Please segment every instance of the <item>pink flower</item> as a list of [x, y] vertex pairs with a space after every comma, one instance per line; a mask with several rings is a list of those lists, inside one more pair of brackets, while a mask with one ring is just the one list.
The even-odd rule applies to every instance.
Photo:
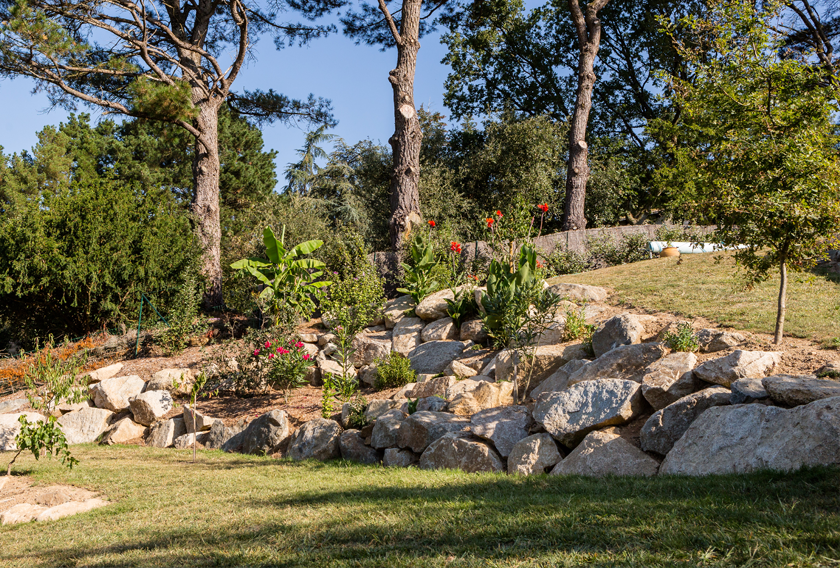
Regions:
[[309, 353], [303, 355], [303, 360], [306, 361], [310, 360], [311, 357]]
[[270, 341], [266, 341], [265, 344], [265, 348], [269, 348], [271, 345]]
[[255, 355], [253, 356], [258, 356], [260, 352], [259, 349], [255, 349], [253, 353]]
[[270, 353], [268, 356], [268, 358], [273, 358], [275, 356], [274, 353]]
[[295, 343], [294, 346], [294, 347], [299, 348], [303, 348], [303, 343], [299, 341], [300, 342]]
[[279, 347], [275, 350], [278, 352], [282, 351], [281, 350], [281, 347]]

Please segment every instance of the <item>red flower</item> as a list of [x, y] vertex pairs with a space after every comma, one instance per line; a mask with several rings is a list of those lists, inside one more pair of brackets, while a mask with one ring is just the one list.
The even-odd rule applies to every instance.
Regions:
[[546, 213], [548, 209], [548, 204], [546, 203], [547, 204], [542, 204], [537, 206], [537, 208], [541, 210], [544, 213]]
[[488, 228], [491, 228], [494, 222], [494, 219], [492, 218], [487, 218], [486, 220]]
[[436, 225], [435, 221], [433, 220], [429, 220], [428, 223], [430, 227], [435, 227]]
[[265, 344], [265, 348], [269, 348], [271, 345], [270, 341], [266, 341]]
[[311, 357], [310, 354], [306, 353], [307, 354], [304, 354], [302, 358], [303, 358], [304, 361], [308, 361], [310, 358]]
[[268, 356], [268, 358], [273, 358], [275, 356], [274, 353], [270, 353]]
[[496, 215], [498, 218], [502, 218], [503, 217], [503, 213], [499, 210], [496, 210]]
[[253, 356], [258, 356], [260, 352], [259, 349], [255, 349], [253, 353], [255, 355]]
[[294, 346], [294, 347], [299, 348], [303, 348], [303, 343], [299, 341], [300, 342], [295, 343]]
[[450, 246], [451, 251], [455, 252], [459, 254], [460, 254], [462, 250], [462, 245], [454, 241], [451, 242], [451, 248]]
[[543, 266], [543, 265], [538, 259], [536, 262], [536, 267], [538, 268], [542, 268]]

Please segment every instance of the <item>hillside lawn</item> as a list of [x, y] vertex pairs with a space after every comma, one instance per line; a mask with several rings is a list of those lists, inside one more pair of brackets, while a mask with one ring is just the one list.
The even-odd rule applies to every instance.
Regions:
[[344, 462], [300, 463], [202, 450], [194, 464], [191, 452], [130, 446], [75, 446], [80, 465], [68, 472], [56, 460], [25, 458], [15, 470], [42, 484], [65, 483], [102, 491], [113, 504], [91, 512], [53, 522], [0, 527], [0, 567], [69, 566], [179, 566], [396, 567], [699, 566], [840, 566], [840, 469], [821, 468], [786, 474], [765, 472], [750, 475], [703, 478], [595, 479], [543, 476], [520, 478], [503, 475], [362, 466]]
[[[602, 286], [613, 291], [608, 302], [653, 312], [669, 312], [689, 319], [701, 317], [724, 326], [756, 333], [773, 334], [775, 324], [779, 279], [777, 272], [768, 280], [751, 290], [745, 289], [745, 273], [737, 266], [731, 253], [683, 254], [681, 264], [674, 258], [659, 258], [572, 275], [560, 276], [550, 279], [550, 283], [564, 282]], [[832, 345], [835, 338], [840, 338], [840, 275], [817, 270], [810, 272], [789, 272], [785, 334]]]

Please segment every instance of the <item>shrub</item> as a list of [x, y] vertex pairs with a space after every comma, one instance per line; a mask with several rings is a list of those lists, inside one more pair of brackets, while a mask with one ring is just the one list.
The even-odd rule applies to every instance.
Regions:
[[190, 337], [203, 331], [206, 327], [197, 320], [199, 313], [199, 307], [202, 299], [200, 290], [193, 275], [189, 275], [186, 279], [173, 300], [167, 318], [168, 326], [156, 335], [155, 342], [162, 346], [170, 354], [176, 354], [180, 352], [186, 347]]
[[375, 381], [375, 385], [376, 390], [382, 390], [401, 387], [416, 381], [416, 373], [411, 367], [411, 360], [406, 356], [396, 352], [392, 352], [385, 360], [379, 359], [375, 362], [377, 370], [377, 376]]
[[351, 429], [362, 429], [370, 422], [365, 415], [365, 411], [367, 407], [368, 403], [365, 397], [359, 397], [349, 402], [350, 407], [347, 421], [346, 428]]
[[567, 251], [557, 246], [546, 259], [546, 269], [548, 277], [569, 274], [574, 274], [586, 271], [589, 267], [586, 257], [582, 254], [575, 251]]
[[641, 261], [649, 258], [648, 243], [648, 237], [644, 234], [623, 235], [619, 241], [615, 242], [607, 236], [599, 237], [592, 237], [587, 240], [588, 262], [590, 268], [597, 268]]
[[0, 216], [0, 320], [5, 320], [16, 332], [17, 338], [31, 341], [51, 333], [58, 335], [79, 335], [137, 317], [141, 292], [162, 291], [155, 296], [159, 309], [165, 310], [186, 275], [191, 274], [200, 254], [189, 220], [170, 192], [164, 189], [120, 182], [107, 178], [72, 181], [68, 186], [43, 190], [38, 196], [19, 205], [14, 212]]
[[693, 329], [690, 322], [682, 322], [678, 323], [676, 332], [667, 332], [663, 337], [663, 341], [672, 351], [688, 352], [698, 351], [699, 346], [696, 335], [693, 333]]

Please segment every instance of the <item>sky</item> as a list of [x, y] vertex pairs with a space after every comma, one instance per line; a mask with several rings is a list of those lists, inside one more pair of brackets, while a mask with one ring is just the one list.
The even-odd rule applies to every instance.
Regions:
[[[366, 138], [385, 145], [394, 130], [392, 89], [388, 80], [388, 72], [396, 66], [396, 48], [382, 53], [377, 47], [355, 45], [353, 41], [339, 34], [312, 42], [309, 46], [288, 48], [278, 51], [267, 36], [256, 45], [256, 60], [243, 70], [234, 85], [234, 89], [271, 89], [294, 98], [305, 98], [311, 93], [331, 100], [338, 125], [332, 132], [351, 144]], [[37, 142], [36, 133], [46, 125], [57, 125], [69, 116], [63, 109], [49, 109], [49, 102], [44, 94], [32, 94], [34, 82], [25, 78], [0, 81], [0, 144], [6, 154], [31, 149]], [[415, 83], [415, 104], [446, 114], [443, 104], [443, 84], [449, 68], [440, 63], [447, 50], [439, 43], [439, 33], [421, 38]], [[267, 125], [262, 128], [265, 148], [277, 150], [278, 179], [282, 180], [286, 165], [297, 160], [296, 151], [303, 144], [306, 124], [297, 126]], [[78, 112], [89, 112], [95, 120], [103, 118], [102, 111], [80, 106]]]

